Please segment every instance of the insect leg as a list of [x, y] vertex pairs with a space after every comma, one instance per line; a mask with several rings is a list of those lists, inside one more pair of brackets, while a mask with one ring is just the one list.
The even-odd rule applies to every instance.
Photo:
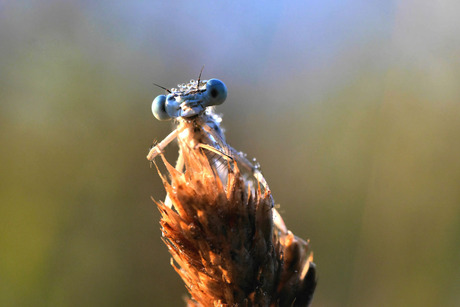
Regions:
[[[214, 149], [214, 152], [219, 152], [223, 156], [229, 157], [235, 160], [253, 174], [253, 175], [263, 187], [265, 191], [269, 191], [268, 183], [266, 181], [264, 177], [259, 169], [259, 167], [250, 162], [243, 154], [239, 152], [226, 143], [218, 132], [210, 127], [208, 124], [201, 125], [205, 131], [212, 135], [215, 140], [221, 148], [226, 150], [228, 152], [223, 153], [209, 145], [200, 147], [209, 149], [208, 146]], [[287, 233], [288, 230], [281, 216], [275, 208], [273, 208], [273, 219], [274, 223], [278, 229], [285, 233]]]
[[259, 169], [254, 165], [239, 152], [233, 148], [224, 141], [219, 133], [206, 124], [203, 124], [203, 129], [211, 135], [222, 149], [224, 149], [229, 152], [223, 154], [228, 157], [234, 158], [242, 165], [247, 169], [248, 169], [264, 188], [268, 190], [268, 185], [265, 179]]
[[224, 153], [210, 145], [206, 144], [203, 144], [201, 143], [197, 145], [199, 147], [215, 153], [222, 156], [225, 160], [233, 160], [233, 157]]
[[[179, 155], [176, 164], [176, 170], [177, 170], [182, 173], [183, 172], [184, 164], [185, 160], [184, 159], [183, 153], [181, 149], [179, 149]], [[166, 197], [164, 203], [167, 207], [172, 208], [172, 202], [168, 194]]]
[[266, 190], [269, 190], [268, 184], [260, 171], [258, 166], [256, 166], [252, 163], [245, 157], [239, 152], [230, 146], [228, 144], [227, 147], [231, 154], [231, 156], [245, 168], [253, 174], [253, 175]]
[[179, 154], [178, 158], [176, 162], [176, 170], [177, 170], [182, 173], [184, 168], [185, 162], [185, 161], [182, 149], [180, 147], [179, 149]]
[[[241, 153], [237, 151], [232, 147], [228, 146], [233, 158], [252, 173], [253, 175], [264, 188], [265, 191], [269, 190], [268, 184], [265, 179], [258, 167], [252, 163], [245, 157]], [[288, 230], [281, 216], [277, 210], [273, 207], [273, 221], [277, 228], [283, 232], [287, 234]]]
[[170, 133], [166, 138], [161, 141], [161, 142], [151, 149], [147, 156], [147, 159], [151, 161], [158, 155], [159, 155], [168, 144], [176, 138], [179, 132], [178, 129], [176, 129]]

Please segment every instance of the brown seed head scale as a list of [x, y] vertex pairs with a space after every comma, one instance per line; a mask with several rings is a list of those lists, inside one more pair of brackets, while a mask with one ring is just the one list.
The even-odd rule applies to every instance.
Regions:
[[187, 300], [188, 306], [309, 306], [316, 284], [315, 269], [308, 243], [292, 234], [292, 232], [278, 229], [273, 222], [273, 200], [269, 190], [253, 189], [240, 172], [235, 162], [229, 161], [229, 173], [225, 186], [210, 164], [202, 149], [192, 149], [179, 140], [179, 146], [183, 153], [185, 162], [185, 173], [179, 172], [161, 156], [169, 174], [170, 182], [161, 174], [166, 191], [172, 203], [172, 209], [160, 201], [156, 203], [161, 214], [161, 227], [163, 239], [173, 258], [171, 264], [183, 280], [192, 298]]

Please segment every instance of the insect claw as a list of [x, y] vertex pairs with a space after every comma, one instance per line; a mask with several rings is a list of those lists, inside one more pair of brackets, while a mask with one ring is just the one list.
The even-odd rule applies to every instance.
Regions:
[[154, 158], [160, 154], [162, 154], [165, 147], [172, 141], [177, 137], [178, 133], [179, 133], [177, 129], [176, 129], [170, 133], [167, 137], [155, 146], [150, 150], [147, 156], [147, 158], [149, 161], [153, 161]]

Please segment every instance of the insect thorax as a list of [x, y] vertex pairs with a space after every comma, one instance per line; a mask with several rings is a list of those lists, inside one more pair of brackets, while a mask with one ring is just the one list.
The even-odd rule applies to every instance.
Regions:
[[211, 109], [213, 108], [209, 108], [201, 114], [193, 118], [179, 118], [177, 121], [177, 128], [179, 131], [178, 138], [188, 146], [194, 148], [199, 144], [206, 144], [217, 148], [221, 147], [218, 143], [225, 142], [225, 138], [223, 130], [220, 125], [222, 118]]

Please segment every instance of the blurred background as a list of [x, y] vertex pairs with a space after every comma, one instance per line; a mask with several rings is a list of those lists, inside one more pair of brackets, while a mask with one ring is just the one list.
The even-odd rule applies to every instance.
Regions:
[[[163, 200], [165, 194], [160, 179], [144, 158], [154, 139], [161, 140], [171, 131], [171, 123], [155, 121], [150, 110], [151, 100], [164, 91], [152, 85], [153, 81], [169, 88], [196, 77], [204, 64], [203, 79], [219, 78], [229, 86], [228, 100], [217, 110], [223, 114], [228, 142], [258, 160], [289, 228], [300, 237], [310, 238], [320, 278], [313, 306], [460, 306], [460, 25], [458, 1], [367, 1], [363, 0], [270, 2], [202, 1], [0, 1], [0, 306], [182, 306], [186, 288], [169, 263], [169, 255], [160, 237], [159, 214], [150, 197]], [[168, 147], [168, 156], [173, 161], [177, 146]]]

